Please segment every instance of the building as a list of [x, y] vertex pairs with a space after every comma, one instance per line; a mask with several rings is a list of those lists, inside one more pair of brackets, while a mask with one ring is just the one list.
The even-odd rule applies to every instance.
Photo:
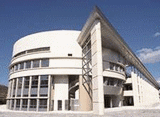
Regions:
[[0, 104], [6, 104], [6, 101], [8, 88], [7, 86], [3, 85], [0, 84]]
[[17, 41], [14, 45], [12, 58], [10, 66], [9, 88], [8, 93], [7, 104], [9, 109], [17, 110], [36, 111], [63, 111], [67, 110], [84, 111], [91, 111], [95, 114], [104, 115], [104, 108], [108, 108], [126, 106], [140, 106], [153, 105], [159, 103], [159, 85], [150, 73], [125, 42], [97, 7], [96, 7], [85, 24], [81, 31], [50, 31], [42, 32], [26, 36]]

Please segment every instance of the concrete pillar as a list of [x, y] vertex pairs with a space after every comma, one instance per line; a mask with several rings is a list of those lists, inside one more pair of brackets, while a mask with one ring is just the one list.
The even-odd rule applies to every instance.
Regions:
[[31, 97], [31, 90], [32, 80], [32, 76], [30, 76], [29, 85], [28, 97]]
[[28, 102], [27, 111], [29, 111], [30, 105], [30, 99], [28, 99]]
[[134, 106], [139, 106], [139, 100], [138, 89], [137, 78], [137, 74], [133, 72], [131, 72], [132, 84], [133, 88], [132, 86], [133, 90], [133, 94]]
[[18, 87], [19, 78], [16, 78], [16, 86], [15, 93], [15, 97], [17, 97], [17, 93]]
[[82, 84], [83, 82], [82, 81], [83, 79], [81, 75], [79, 77], [79, 110], [82, 111], [91, 111], [92, 109], [92, 95], [88, 93], [90, 92], [87, 92], [88, 88], [89, 88], [87, 84], [85, 83], [86, 84]]
[[39, 99], [37, 99], [36, 111], [39, 111]]
[[47, 107], [47, 111], [51, 110], [50, 109], [51, 98], [50, 93], [51, 95], [51, 75], [49, 75], [48, 78], [48, 94]]
[[92, 85], [93, 91], [93, 113], [96, 114], [103, 115], [104, 113], [104, 97], [103, 80], [103, 69], [102, 52], [102, 47], [101, 30], [101, 25], [99, 20], [96, 20], [93, 25], [93, 29], [91, 31], [91, 42], [92, 48], [91, 46], [92, 58], [92, 83], [93, 87]]

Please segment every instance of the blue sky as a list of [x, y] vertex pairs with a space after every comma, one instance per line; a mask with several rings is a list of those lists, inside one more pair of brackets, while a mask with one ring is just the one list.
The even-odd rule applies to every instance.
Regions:
[[38, 32], [52, 30], [81, 30], [89, 15], [93, 9], [94, 6], [97, 5], [115, 28], [130, 47], [142, 61], [148, 69], [157, 80], [160, 80], [160, 0], [140, 0], [136, 1], [124, 0], [1, 0], [0, 9], [0, 63], [0, 84], [8, 85], [8, 66], [10, 63], [12, 52], [12, 48], [14, 43], [19, 39], [27, 35]]

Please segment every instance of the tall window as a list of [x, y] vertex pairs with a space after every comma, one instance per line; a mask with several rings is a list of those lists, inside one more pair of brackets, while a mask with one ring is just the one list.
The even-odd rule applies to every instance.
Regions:
[[35, 68], [39, 67], [40, 60], [33, 60], [33, 68]]
[[36, 108], [37, 104], [37, 100], [35, 99], [31, 99], [30, 102], [30, 108]]
[[58, 110], [62, 110], [62, 100], [58, 100]]
[[18, 69], [18, 64], [17, 64], [13, 67], [15, 67], [15, 71], [19, 70]]
[[22, 78], [21, 76], [18, 80], [18, 89], [21, 89], [22, 85]]
[[31, 68], [31, 61], [26, 61], [26, 69]]
[[17, 99], [16, 102], [16, 108], [20, 108], [20, 99]]
[[48, 87], [48, 75], [42, 75], [41, 78], [40, 86], [41, 88], [45, 88]]
[[28, 104], [28, 99], [23, 99], [22, 104], [22, 108], [27, 108]]
[[30, 87], [34, 88], [37, 88], [38, 86], [38, 76], [32, 76], [32, 86]]
[[41, 67], [48, 67], [49, 65], [49, 59], [42, 59], [41, 62]]
[[30, 78], [29, 76], [26, 76], [24, 80], [24, 88], [29, 88], [29, 84]]
[[20, 69], [24, 69], [24, 62], [23, 62], [21, 63], [20, 64]]

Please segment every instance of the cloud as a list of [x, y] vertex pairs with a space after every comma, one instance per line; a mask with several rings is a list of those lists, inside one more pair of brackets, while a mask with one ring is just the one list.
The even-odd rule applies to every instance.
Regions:
[[160, 32], [156, 32], [154, 35], [154, 37], [156, 37], [160, 36]]
[[153, 49], [149, 48], [142, 48], [142, 49], [137, 51], [138, 58], [144, 63], [155, 63], [160, 62], [160, 46], [157, 47]]

